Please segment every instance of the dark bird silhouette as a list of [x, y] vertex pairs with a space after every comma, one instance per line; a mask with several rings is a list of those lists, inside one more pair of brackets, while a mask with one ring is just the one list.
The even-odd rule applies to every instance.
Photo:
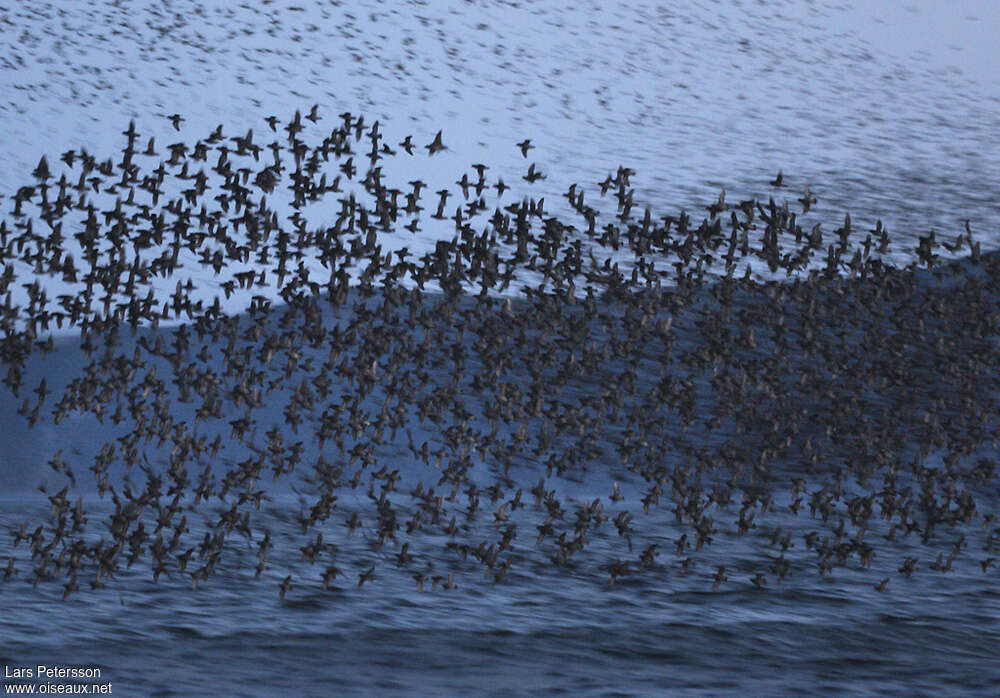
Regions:
[[430, 155], [432, 156], [446, 149], [446, 146], [442, 142], [442, 131], [439, 130], [436, 135], [433, 141], [425, 147], [426, 147]]

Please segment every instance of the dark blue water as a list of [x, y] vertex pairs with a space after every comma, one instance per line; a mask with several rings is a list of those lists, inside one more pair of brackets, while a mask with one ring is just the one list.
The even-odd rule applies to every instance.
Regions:
[[[886, 469], [865, 469], [866, 442], [839, 433], [816, 468], [806, 468], [794, 453], [760, 468], [692, 467], [692, 446], [735, 445], [758, 454], [768, 434], [746, 426], [775, 415], [763, 408], [803, 409], [802, 429], [822, 442], [823, 393], [795, 390], [797, 355], [787, 355], [786, 402], [759, 399], [760, 416], [720, 414], [709, 365], [694, 371], [713, 297], [697, 296], [672, 320], [676, 377], [692, 380], [694, 415], [667, 410], [661, 423], [667, 447], [627, 448], [626, 438], [648, 438], [655, 430], [637, 431], [643, 402], [663, 375], [653, 368], [665, 348], [653, 340], [640, 352], [633, 391], [580, 442], [567, 432], [539, 446], [560, 418], [556, 407], [587, 402], [614, 384], [627, 359], [615, 355], [562, 381], [545, 365], [550, 387], [543, 412], [502, 423], [492, 440], [509, 451], [471, 447], [486, 437], [496, 393], [473, 387], [469, 376], [489, 361], [489, 314], [458, 336], [453, 326], [427, 346], [427, 380], [413, 388], [422, 397], [452, 383], [445, 352], [462, 343], [471, 353], [452, 400], [469, 414], [460, 421], [451, 402], [423, 415], [411, 413], [394, 435], [390, 426], [368, 456], [350, 456], [375, 430], [392, 371], [378, 371], [358, 410], [367, 415], [341, 445], [312, 438], [324, 406], [344, 401], [352, 383], [341, 380], [294, 431], [285, 419], [298, 379], [317, 376], [328, 349], [303, 347], [297, 370], [288, 371], [284, 347], [267, 375], [288, 377], [254, 412], [259, 424], [242, 443], [229, 423], [243, 412], [229, 407], [223, 419], [195, 420], [196, 400], [184, 402], [177, 384], [164, 382], [165, 413], [207, 442], [223, 436], [218, 454], [191, 457], [187, 467], [193, 483], [205, 467], [220, 482], [262, 453], [267, 465], [255, 480], [196, 503], [192, 485], [178, 496], [172, 520], [157, 533], [167, 493], [157, 503], [135, 504], [153, 474], [165, 477], [172, 457], [170, 440], [151, 435], [131, 468], [115, 457], [103, 497], [88, 466], [104, 444], [129, 436], [136, 422], [78, 413], [29, 428], [13, 397], [3, 403], [5, 493], [0, 510], [0, 562], [13, 558], [16, 573], [0, 585], [3, 665], [97, 667], [118, 695], [749, 695], [995, 695], [1000, 689], [1000, 588], [996, 566], [986, 565], [996, 533], [997, 483], [994, 475], [974, 476], [972, 468], [997, 456], [993, 440], [981, 438], [946, 475], [945, 450], [920, 446], [923, 407], [938, 409], [955, 435], [965, 428], [944, 399], [961, 385], [935, 354], [911, 345], [902, 366], [925, 386], [904, 406], [886, 386], [854, 392], [897, 440], [891, 454], [902, 463], [894, 487], [918, 503], [921, 483], [961, 483], [948, 505], [964, 490], [976, 498], [974, 515], [909, 532], [875, 503], [865, 526], [854, 526], [851, 507], [887, 490]], [[115, 510], [112, 492], [149, 534], [132, 561], [128, 542], [97, 588], [94, 564], [70, 575], [71, 540], [111, 544]], [[43, 526], [43, 544], [52, 540], [52, 504], [68, 477], [46, 465], [56, 450], [75, 469], [69, 504], [79, 499], [88, 521], [51, 550], [47, 570], [16, 531]], [[71, 337], [27, 365], [25, 386], [45, 377], [56, 396], [84, 372], [89, 360]], [[922, 302], [948, 305], [960, 279], [990, 277], [993, 261], [985, 268], [940, 279], [921, 273], [909, 280]], [[518, 303], [510, 313], [528, 336], [556, 335], [582, 311], [571, 304], [560, 317], [531, 315]], [[847, 293], [843, 323], [828, 317], [829, 333], [859, 341], [875, 312]], [[711, 519], [711, 539], [698, 550], [694, 522], [673, 509], [689, 486]], [[972, 343], [961, 307], [928, 322], [943, 338]], [[629, 313], [609, 299], [604, 323], [590, 318], [590, 337], [614, 339]], [[118, 336], [115, 352], [129, 357], [137, 347], [176, 339], [173, 329]], [[625, 460], [669, 472], [661, 498], [643, 506], [650, 487]], [[530, 391], [532, 352], [521, 348], [504, 374], [511, 384]], [[468, 456], [467, 480], [455, 494], [441, 476], [457, 452]], [[606, 518], [582, 524], [584, 545], [561, 558], [558, 536], [570, 541], [595, 501]], [[323, 492], [323, 472], [335, 481], [329, 514], [303, 526]], [[154, 582], [153, 537], [179, 539]], [[153, 365], [168, 379], [170, 362], [152, 354], [127, 384], [142, 384]], [[734, 301], [746, 314], [768, 306], [767, 295], [754, 289]], [[219, 353], [196, 360], [201, 339], [193, 340], [188, 360], [224, 373]], [[271, 474], [297, 440], [304, 443], [291, 473]], [[594, 448], [560, 476], [557, 458], [589, 444]], [[442, 462], [423, 463], [406, 442], [443, 450]], [[826, 517], [808, 506], [813, 494], [837, 491]], [[760, 329], [758, 346], [739, 361], [764, 360], [773, 341]], [[326, 320], [350, 326], [362, 306], [348, 306]], [[562, 509], [558, 514], [531, 492], [540, 480]], [[379, 540], [385, 503], [395, 517], [395, 535]], [[421, 494], [433, 486], [442, 498], [436, 521]], [[199, 550], [206, 535], [226, 537], [217, 555]], [[996, 395], [996, 374], [979, 379], [984, 401]], [[249, 526], [225, 526], [226, 512], [235, 506]], [[278, 311], [258, 324], [265, 332], [283, 326]], [[516, 448], [516, 424], [525, 424], [528, 441]], [[614, 523], [619, 514], [632, 516], [626, 535]], [[237, 497], [263, 491], [260, 508]], [[728, 481], [730, 500], [709, 497]], [[852, 540], [872, 545], [864, 562]], [[400, 471], [393, 489], [382, 488], [392, 470]], [[265, 433], [280, 424], [281, 446]], [[425, 330], [410, 328], [410, 339], [422, 343]], [[770, 492], [768, 504], [746, 500]], [[805, 500], [793, 511], [799, 485]], [[272, 542], [259, 566], [264, 538]]]
[[[521, 559], [504, 585], [494, 585], [469, 568], [454, 590], [419, 593], [408, 576], [386, 568], [371, 586], [322, 591], [318, 573], [288, 554], [274, 560], [297, 572], [295, 585], [281, 602], [276, 591], [281, 573], [267, 572], [257, 581], [249, 574], [224, 569], [196, 591], [177, 578], [152, 583], [147, 565], [124, 571], [112, 589], [77, 594], [62, 602], [58, 584], [3, 584], [3, 664], [95, 665], [122, 695], [253, 695], [418, 694], [569, 695], [736, 694], [993, 694], [998, 687], [995, 647], [1000, 643], [996, 576], [984, 577], [976, 565], [964, 565], [949, 575], [924, 571], [909, 579], [893, 578], [887, 593], [873, 591], [872, 583], [893, 572], [891, 559], [866, 570], [842, 569], [821, 579], [805, 558], [795, 557], [793, 576], [763, 592], [746, 580], [760, 564], [750, 544], [711, 551], [684, 577], [670, 558], [637, 579], [609, 588], [589, 574], [554, 573], [547, 561]], [[379, 558], [360, 546], [342, 547], [338, 554], [351, 571]], [[709, 568], [717, 559], [733, 566], [733, 582], [712, 593]], [[665, 522], [649, 540], [672, 539], [676, 533]], [[17, 508], [4, 506], [6, 528]]]
[[[947, 67], [953, 57], [898, 58], [866, 30], [841, 26], [841, 8], [811, 2], [614, 9], [480, 3], [463, 8], [307, 7], [292, 11], [172, 1], [166, 22], [159, 4], [0, 9], [7, 72], [0, 258], [0, 652], [6, 691], [74, 685], [125, 695], [573, 695], [1000, 695], [1000, 481], [1000, 261], [946, 263], [997, 243], [994, 99]], [[389, 308], [380, 294], [328, 303], [333, 270], [356, 279], [367, 261], [376, 287], [401, 247], [422, 264], [428, 290], [463, 287], [458, 301], [429, 292]], [[44, 346], [56, 313], [69, 313], [87, 287], [87, 320], [129, 314], [150, 293], [138, 330], [123, 319], [81, 345], [79, 321]], [[260, 119], [315, 104], [324, 117], [299, 134]], [[567, 300], [496, 299], [497, 275], [511, 272], [509, 294], [543, 282], [546, 292], [566, 291]], [[456, 182], [472, 162], [489, 162], [483, 209]], [[721, 276], [741, 234], [734, 276], [753, 264], [753, 284], [692, 282], [704, 270]], [[937, 254], [936, 263], [857, 280], [854, 260], [903, 265]], [[27, 676], [40, 665], [99, 670], [92, 682]], [[222, 295], [222, 312], [245, 312], [256, 294], [276, 305], [272, 312], [209, 320], [203, 314]], [[366, 156], [377, 118], [395, 158]], [[634, 186], [622, 169], [605, 195], [594, 187], [622, 161], [636, 166]], [[665, 219], [645, 207], [683, 202], [689, 213]], [[428, 182], [420, 207], [403, 202], [416, 177]], [[278, 300], [311, 289], [313, 303], [293, 311]], [[590, 232], [582, 194], [559, 195], [571, 181], [587, 183]], [[449, 149], [432, 157], [425, 148], [439, 128]], [[149, 328], [162, 303], [177, 328]], [[655, 261], [654, 286], [627, 277]], [[846, 248], [825, 279], [828, 246]], [[893, 245], [882, 246], [876, 217], [893, 229]], [[167, 158], [173, 140], [186, 141], [190, 156]], [[527, 167], [545, 172], [547, 185], [525, 183]], [[530, 134], [537, 149], [523, 156], [514, 143]], [[44, 151], [52, 177], [31, 174]], [[411, 131], [417, 157], [395, 145]], [[439, 186], [453, 195], [434, 218]], [[129, 119], [143, 135], [126, 147]], [[735, 207], [747, 195], [772, 205]], [[728, 209], [708, 206], [726, 188]], [[253, 128], [262, 154], [245, 149]], [[785, 187], [767, 184], [783, 168]]]

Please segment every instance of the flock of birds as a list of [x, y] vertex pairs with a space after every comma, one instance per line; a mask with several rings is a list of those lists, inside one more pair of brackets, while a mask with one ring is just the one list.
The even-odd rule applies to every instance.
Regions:
[[[543, 197], [504, 198], [510, 187], [476, 164], [455, 183], [462, 194], [445, 188], [428, 205], [424, 181], [394, 187], [383, 167], [390, 159], [446, 150], [441, 131], [428, 143], [388, 143], [378, 124], [345, 112], [327, 132], [317, 107], [286, 122], [268, 117], [269, 145], [218, 129], [199, 141], [158, 148], [129, 125], [120, 161], [69, 150], [59, 173], [43, 158], [0, 222], [3, 380], [29, 424], [88, 414], [121, 432], [84, 463], [60, 450], [47, 463], [65, 485], [47, 489], [49, 517], [17, 527], [4, 581], [62, 585], [65, 594], [103, 586], [133, 566], [198, 587], [228, 560], [248, 560], [253, 575], [273, 580], [282, 599], [294, 586], [376, 587], [384, 570], [403, 570], [420, 591], [455, 589], [473, 569], [499, 585], [531, 567], [593, 577], [599, 584], [668, 583], [673, 574], [703, 579], [706, 589], [779, 586], [785, 579], [889, 562], [892, 575], [870, 581], [879, 592], [891, 591], [891, 576], [947, 572], [966, 562], [995, 575], [997, 520], [998, 261], [966, 232], [952, 243], [922, 236], [911, 265], [893, 265], [887, 229], [857, 230], [848, 218], [831, 234], [797, 221], [816, 200], [808, 189], [795, 204], [717, 199], [699, 223], [686, 213], [658, 218], [636, 210], [628, 167], [597, 183], [610, 211], [586, 204], [583, 186], [573, 185], [564, 196], [579, 225], [548, 211]], [[55, 349], [54, 329], [71, 330], [86, 361], [67, 385], [26, 384], [30, 365]], [[438, 226], [453, 220], [455, 233], [418, 258], [398, 242], [418, 232], [425, 205]], [[714, 545], [744, 537], [759, 549], [759, 565], [749, 570], [705, 556]], [[284, 533], [262, 524], [269, 509], [278, 517], [278, 479], [291, 480], [298, 503]], [[90, 477], [112, 510], [106, 518], [88, 516], [77, 482]], [[302, 554], [292, 569], [277, 569], [271, 554], [282, 535]], [[311, 226], [303, 212], [339, 193], [329, 225]], [[226, 312], [221, 303], [238, 293], [250, 297], [247, 312]], [[364, 541], [365, 553], [350, 560], [343, 551], [351, 538]], [[532, 163], [522, 178], [529, 188], [546, 176]], [[177, 277], [175, 291], [165, 299], [154, 288]], [[71, 291], [49, 298], [49, 280]], [[267, 201], [285, 196], [289, 216]], [[941, 249], [970, 259], [948, 262]], [[532, 143], [517, 144], [526, 161]]]

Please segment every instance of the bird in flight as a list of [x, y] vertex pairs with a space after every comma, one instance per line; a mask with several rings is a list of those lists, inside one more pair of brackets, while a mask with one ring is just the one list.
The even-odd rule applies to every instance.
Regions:
[[439, 130], [431, 144], [425, 146], [428, 150], [430, 155], [432, 156], [441, 151], [446, 149], [442, 142], [442, 131]]

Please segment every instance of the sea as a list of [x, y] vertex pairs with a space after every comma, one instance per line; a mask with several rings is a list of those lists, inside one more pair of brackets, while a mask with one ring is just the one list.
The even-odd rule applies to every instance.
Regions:
[[[416, 508], [415, 488], [442, 488], [442, 465], [420, 460], [406, 442], [441, 444], [456, 422], [444, 407], [441, 420], [414, 417], [377, 448], [360, 484], [348, 484], [359, 464], [345, 463], [330, 516], [306, 527], [302, 518], [317, 505], [321, 475], [360, 442], [320, 447], [304, 428], [292, 433], [283, 413], [291, 391], [278, 389], [257, 409], [258, 433], [239, 443], [224, 420], [198, 426], [192, 403], [171, 386], [168, 413], [206, 440], [225, 438], [218, 455], [203, 454], [189, 465], [193, 486], [178, 499], [185, 523], [180, 550], [222, 530], [220, 522], [236, 499], [233, 492], [198, 502], [192, 492], [203, 466], [222, 480], [225, 472], [274, 441], [266, 426], [305, 444], [293, 473], [264, 474], [250, 487], [265, 495], [258, 510], [247, 504], [249, 530], [231, 531], [211, 577], [193, 580], [198, 551], [184, 573], [174, 559], [157, 575], [147, 553], [128, 563], [123, 551], [118, 571], [93, 588], [94, 570], [79, 575], [79, 588], [66, 595], [67, 574], [38, 575], [26, 541], [14, 546], [20, 526], [52, 525], [51, 508], [68, 475], [46, 465], [54, 452], [76, 469], [70, 502], [79, 497], [88, 520], [86, 541], [108, 540], [117, 506], [110, 492], [99, 493], [87, 466], [107, 444], [128, 435], [135, 423], [80, 414], [30, 427], [23, 415], [3, 410], [4, 456], [0, 562], [15, 558], [17, 573], [1, 584], [4, 667], [99, 668], [101, 677], [76, 681], [79, 686], [110, 684], [119, 695], [638, 695], [991, 695], [1000, 688], [1000, 586], [995, 568], [980, 568], [992, 531], [986, 522], [943, 527], [928, 543], [917, 535], [894, 538], [886, 521], [872, 521], [866, 535], [877, 551], [867, 567], [854, 558], [825, 572], [807, 543], [809, 535], [829, 535], [844, 509], [828, 523], [804, 507], [796, 515], [784, 477], [802, 477], [805, 493], [834, 482], [835, 466], [809, 471], [787, 462], [758, 484], [752, 478], [714, 512], [716, 539], [702, 549], [674, 550], [692, 528], [667, 505], [642, 506], [646, 485], [615, 456], [631, 425], [628, 399], [619, 418], [603, 425], [590, 458], [561, 477], [550, 474], [551, 456], [574, 446], [556, 443], [537, 456], [527, 447], [501, 475], [496, 454], [474, 455], [468, 481], [480, 487], [482, 511], [468, 516], [463, 493], [445, 504], [440, 522], [402, 533]], [[534, 540], [551, 513], [531, 492], [541, 478], [564, 505], [567, 528], [575, 508], [599, 500], [609, 519], [586, 535], [589, 543], [567, 564], [556, 564], [553, 545]], [[26, 386], [44, 377], [56, 396], [92, 365], [76, 338], [66, 337], [26, 366]], [[108, 471], [113, 493], [137, 495], [170, 461], [168, 450], [155, 436], [144, 441], [137, 466], [115, 461]], [[399, 484], [389, 498], [400, 526], [397, 539], [379, 540], [368, 476], [381, 467], [398, 471]], [[615, 357], [552, 391], [553, 402], [600, 391], [622, 362]], [[737, 530], [740, 495], [771, 479], [774, 499], [747, 536]], [[487, 431], [488, 398], [463, 381], [459, 393], [471, 433]], [[121, 331], [116, 352], [169, 344], [181, 329]], [[477, 560], [475, 550], [496, 545], [510, 524], [517, 525], [503, 577]], [[692, 310], [674, 316], [675, 352], [692, 349], [700, 315]], [[699, 396], [696, 419], [672, 425], [694, 444], [714, 438], [700, 422], [714, 412]], [[508, 379], [528, 391], [531, 342], [512, 352]], [[494, 516], [498, 506], [484, 492], [501, 482], [503, 500], [522, 490], [523, 502], [502, 525]], [[429, 349], [429, 366], [461, 342], [472, 352], [480, 331], [466, 330]], [[529, 301], [518, 301], [508, 310], [529, 333], [553, 330], [528, 314]], [[378, 303], [354, 296], [326, 320], [344, 322]], [[980, 516], [995, 511], [998, 492], [993, 478], [976, 491]], [[280, 308], [264, 319], [243, 317], [241, 329], [286, 327]], [[427, 294], [427, 308], [472, 307], [478, 300]], [[642, 395], [661, 377], [641, 364], [634, 395]], [[667, 468], [687, 462], [681, 446], [652, 457]], [[931, 567], [960, 537], [964, 543], [946, 572]], [[862, 495], [880, 491], [874, 481], [843, 480], [847, 491]], [[622, 511], [634, 516], [631, 536], [622, 538], [612, 521]], [[5, 680], [5, 689], [58, 684], [37, 678]], [[526, 419], [530, 443], [547, 429], [545, 417]], [[432, 371], [427, 390], [452, 383], [450, 371]], [[139, 517], [152, 534], [160, 510], [150, 505]], [[639, 566], [635, 559], [649, 545], [659, 546], [651, 564]], [[613, 578], [608, 566], [630, 557], [631, 570]], [[302, 366], [328, 353], [323, 346], [303, 352]], [[377, 387], [362, 402], [373, 412], [383, 400]], [[257, 554], [264, 536], [273, 543], [261, 568]], [[897, 569], [911, 556], [919, 561], [912, 576]], [[318, 559], [308, 561], [304, 547], [321, 541]], [[170, 376], [170, 363], [150, 357], [151, 366]], [[605, 316], [628, 315], [609, 300]], [[323, 571], [332, 563], [339, 574], [324, 584]], [[782, 559], [790, 566], [780, 577], [771, 566]], [[720, 564], [727, 570], [723, 584], [712, 581]], [[995, 446], [985, 445], [978, 454], [995, 458]], [[414, 560], [399, 561], [405, 541]], [[346, 525], [357, 513], [362, 521], [355, 531]], [[767, 578], [761, 589], [751, 579], [760, 572]], [[696, 379], [696, 391], [708, 393], [708, 383]], [[900, 442], [899, 455], [917, 447]], [[932, 274], [914, 282], [933, 286]]]
[[[843, 446], [830, 467], [807, 471], [779, 462], [773, 500], [745, 535], [737, 526], [743, 489], [714, 509], [715, 541], [698, 550], [670, 505], [643, 506], [648, 487], [615, 453], [637, 424], [626, 404], [592, 441], [586, 468], [551, 474], [577, 443], [555, 441], [537, 453], [464, 452], [482, 509], [467, 516], [464, 487], [434, 525], [403, 535], [415, 512], [413, 490], [452, 494], [434, 450], [488, 433], [492, 403], [480, 388], [460, 382], [464, 413], [410, 415], [374, 453], [349, 454], [372, 423], [358, 422], [342, 447], [314, 439], [315, 409], [295, 431], [284, 413], [297, 387], [286, 380], [257, 408], [258, 424], [238, 439], [239, 408], [219, 420], [201, 420], [170, 377], [176, 366], [151, 354], [131, 385], [164, 383], [163, 415], [219, 449], [191, 458], [189, 476], [216, 478], [267, 451], [271, 427], [297, 462], [282, 478], [266, 469], [254, 485], [260, 506], [243, 505], [250, 532], [236, 523], [207, 577], [194, 579], [201, 542], [216, 535], [239, 490], [198, 500], [189, 487], [176, 500], [190, 567], [154, 570], [148, 551], [101, 580], [90, 570], [72, 582], [61, 570], [37, 569], [29, 539], [39, 525], [49, 541], [55, 497], [85, 511], [87, 544], [110, 539], [117, 503], [142, 491], [172, 460], [170, 433], [141, 435], [131, 467], [111, 456], [104, 491], [90, 469], [108, 443], [127, 444], [136, 423], [111, 400], [103, 416], [72, 410], [56, 424], [50, 409], [80, 376], [107, 377], [121, 367], [101, 363], [103, 344], [88, 353], [74, 330], [53, 330], [53, 345], [29, 360], [20, 393], [0, 385], [0, 661], [4, 694], [86, 693], [131, 696], [579, 696], [1000, 695], [1000, 565], [988, 566], [1000, 495], [995, 475], [975, 484], [978, 516], [970, 524], [941, 526], [929, 543], [874, 518], [866, 535], [876, 550], [869, 564], [820, 565], [810, 536], [830, 536], [846, 505], [828, 523], [805, 503], [796, 515], [788, 481], [801, 477], [803, 492], [842, 485], [850, 496], [878, 492], [883, 482], [852, 477], [862, 453]], [[386, 169], [400, 186], [417, 177], [460, 196], [455, 180], [478, 164], [516, 188], [505, 202], [545, 198], [553, 215], [566, 213], [563, 192], [578, 181], [596, 206], [601, 181], [622, 166], [635, 167], [635, 214], [690, 212], [696, 225], [722, 190], [731, 206], [743, 198], [819, 199], [801, 225], [831, 235], [849, 211], [861, 236], [885, 224], [898, 242], [891, 260], [909, 266], [922, 236], [953, 243], [970, 229], [991, 264], [975, 268], [942, 254], [960, 279], [997, 269], [1000, 105], [993, 2], [545, 2], [350, 2], [173, 0], [161, 3], [15, 2], [0, 5], [0, 220], [10, 220], [16, 194], [44, 154], [55, 173], [67, 149], [118, 158], [130, 120], [163, 160], [171, 143], [203, 140], [221, 122], [228, 138], [253, 130], [260, 145], [274, 137], [265, 118], [322, 112], [311, 134], [334, 128], [344, 111], [379, 123], [398, 156]], [[429, 348], [424, 390], [454, 385], [446, 366], [457, 342], [473, 357], [480, 337], [509, 351], [510, 389], [528, 390], [533, 346], [450, 328]], [[531, 492], [540, 482], [566, 506], [562, 530], [596, 500], [607, 517], [570, 561], [559, 559], [553, 536], [537, 541], [552, 512]], [[121, 329], [114, 339], [118, 356], [189, 333], [191, 364], [223, 371], [219, 344], [178, 325]], [[705, 445], [718, 406], [708, 398], [712, 366], [694, 376], [695, 413], [667, 424], [681, 444]], [[348, 482], [365, 457], [367, 472], [399, 473], [395, 492], [387, 495], [399, 523], [398, 539], [380, 539], [369, 480]], [[543, 398], [567, 404], [614, 388], [625, 358], [615, 356]], [[377, 386], [392, 370], [374, 369], [374, 391], [352, 403], [349, 386], [329, 388], [340, 418], [379, 414], [385, 395]], [[422, 254], [453, 235], [450, 222], [421, 221], [422, 231], [385, 240], [386, 248]], [[305, 346], [294, 360], [280, 348], [270, 376], [316, 376], [329, 351]], [[679, 353], [695, 351], [706, 294], [685, 313], [669, 313]], [[530, 338], [548, 332], [515, 289], [501, 322]], [[262, 318], [248, 312], [249, 293], [225, 308], [241, 332], [256, 326], [281, 334], [283, 308]], [[951, 399], [946, 362], [927, 347], [926, 404]], [[931, 469], [942, 469], [942, 456], [901, 438], [894, 453]], [[329, 516], [304, 527], [330, 472], [340, 479]], [[810, 394], [797, 402], [790, 371], [786, 409], [807, 414], [836, 408]], [[936, 275], [919, 271], [909, 282], [949, 304], [949, 286]], [[345, 325], [376, 301], [352, 297], [327, 318]], [[22, 405], [44, 378], [51, 393], [37, 424]], [[193, 283], [206, 301], [221, 293], [218, 279], [198, 268]], [[305, 210], [312, 227], [331, 224], [339, 207], [318, 205]], [[690, 467], [688, 451], [646, 455], [671, 469]], [[987, 440], [962, 465], [996, 461], [999, 448]], [[664, 377], [640, 365], [635, 394], [642, 395]], [[512, 524], [517, 533], [490, 567], [476, 557], [492, 555]], [[449, 149], [432, 159], [424, 150], [440, 128]], [[1000, 375], [981, 376], [977, 388], [1000, 397]], [[432, 316], [448, 300], [431, 290], [420, 301]], [[556, 413], [525, 419], [535, 440]], [[157, 512], [147, 505], [137, 515], [155, 537]], [[548, 178], [528, 186], [521, 179], [533, 162]], [[411, 133], [418, 155], [405, 161], [398, 143]], [[622, 321], [628, 312], [602, 298], [604, 314]], [[155, 288], [159, 303], [168, 302], [177, 278]], [[963, 325], [944, 320], [940, 336], [962, 336]], [[632, 533], [622, 536], [613, 521], [630, 514]], [[763, 436], [752, 432], [737, 440], [752, 451]], [[862, 314], [845, 299], [846, 327]], [[998, 356], [995, 337], [973, 349]], [[523, 504], [494, 515], [519, 490]], [[1000, 298], [993, 297], [984, 319], [996, 320]], [[783, 170], [786, 189], [768, 187]], [[75, 478], [51, 467], [65, 461]]]

